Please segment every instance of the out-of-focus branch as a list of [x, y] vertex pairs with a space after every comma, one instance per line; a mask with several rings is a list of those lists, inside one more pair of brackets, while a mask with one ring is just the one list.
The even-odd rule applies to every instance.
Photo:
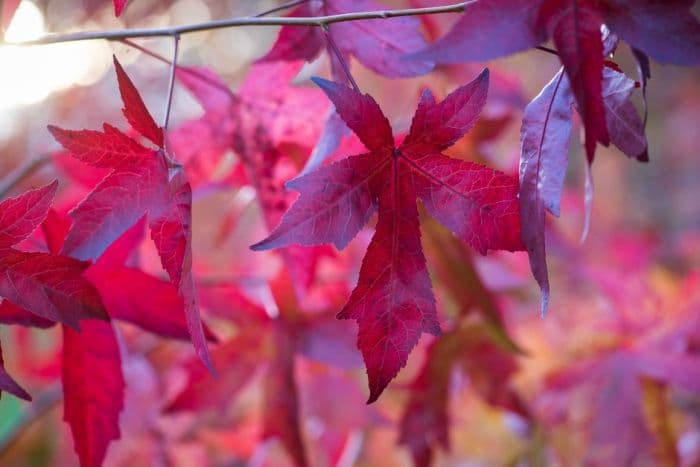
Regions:
[[43, 156], [27, 160], [6, 176], [0, 180], [0, 199], [4, 198], [10, 193], [13, 188], [40, 168], [51, 159], [47, 156]]
[[61, 386], [57, 384], [48, 388], [34, 398], [34, 399], [11, 430], [0, 442], [0, 458], [2, 458], [6, 453], [20, 438], [25, 431], [35, 422], [47, 413], [61, 400], [63, 395]]

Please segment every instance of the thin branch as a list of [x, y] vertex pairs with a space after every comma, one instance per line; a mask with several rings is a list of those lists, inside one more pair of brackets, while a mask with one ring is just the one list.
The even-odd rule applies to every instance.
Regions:
[[5, 197], [20, 183], [39, 169], [51, 159], [47, 156], [43, 156], [26, 160], [12, 172], [7, 175], [4, 179], [0, 180], [0, 199]]
[[477, 0], [470, 0], [449, 5], [434, 7], [402, 9], [347, 13], [314, 17], [247, 17], [218, 20], [171, 27], [153, 28], [139, 28], [105, 31], [91, 31], [62, 34], [51, 34], [33, 40], [18, 42], [11, 44], [24, 46], [92, 40], [120, 40], [132, 38], [159, 37], [173, 37], [191, 33], [227, 28], [245, 26], [303, 26], [322, 27], [335, 23], [363, 20], [382, 19], [397, 17], [413, 16], [463, 12], [466, 6]]
[[170, 69], [169, 84], [163, 124], [163, 131], [167, 131], [171, 110], [174, 91], [178, 57], [180, 36], [174, 36], [173, 41], [173, 58], [170, 65]]

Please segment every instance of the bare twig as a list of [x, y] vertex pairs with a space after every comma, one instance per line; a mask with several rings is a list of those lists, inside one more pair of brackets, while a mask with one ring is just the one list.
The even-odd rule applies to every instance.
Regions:
[[19, 166], [0, 181], [0, 200], [6, 196], [15, 188], [17, 184], [21, 183], [24, 179], [32, 174], [40, 168], [51, 159], [47, 156], [33, 158], [25, 161]]
[[92, 40], [120, 40], [132, 38], [159, 37], [173, 37], [191, 33], [227, 28], [245, 26], [303, 26], [322, 27], [335, 23], [363, 20], [382, 19], [397, 17], [413, 16], [463, 12], [465, 7], [476, 0], [470, 0], [449, 5], [433, 7], [388, 10], [347, 13], [314, 17], [250, 17], [223, 19], [185, 25], [159, 28], [139, 28], [105, 31], [90, 31], [61, 34], [51, 34], [32, 40], [13, 43], [15, 45], [37, 45]]

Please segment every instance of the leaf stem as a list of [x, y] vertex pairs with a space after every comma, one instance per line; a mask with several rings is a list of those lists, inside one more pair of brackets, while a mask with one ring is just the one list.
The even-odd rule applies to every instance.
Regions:
[[[471, 0], [443, 6], [346, 13], [314, 17], [240, 17], [175, 26], [158, 28], [137, 28], [102, 31], [89, 31], [61, 34], [49, 34], [39, 38], [27, 41], [15, 42], [11, 44], [26, 46], [92, 40], [107, 40], [114, 41], [132, 38], [157, 37], [173, 37], [191, 33], [226, 28], [245, 26], [303, 26], [322, 27], [335, 23], [361, 20], [384, 19], [399, 17], [463, 12], [466, 6], [477, 0]], [[0, 44], [6, 43], [0, 40]]]
[[335, 56], [343, 71], [348, 81], [352, 86], [355, 91], [359, 93], [361, 92], [351, 73], [348, 65], [342, 52], [337, 45], [330, 32], [329, 25], [324, 25], [323, 29], [324, 35], [327, 41], [329, 47]]
[[171, 110], [174, 91], [178, 56], [180, 35], [173, 36], [173, 57], [171, 62], [168, 90], [163, 125], [163, 131], [167, 132]]

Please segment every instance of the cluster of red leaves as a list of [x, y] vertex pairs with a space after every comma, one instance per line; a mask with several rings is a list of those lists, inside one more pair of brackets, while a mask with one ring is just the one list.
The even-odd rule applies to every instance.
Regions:
[[[296, 356], [345, 369], [354, 366], [354, 351], [343, 346], [348, 327], [336, 318], [357, 320], [357, 341], [369, 378], [369, 402], [375, 402], [405, 365], [424, 332], [437, 337], [426, 348], [426, 360], [412, 384], [400, 423], [400, 442], [409, 448], [417, 465], [429, 465], [436, 446], [449, 447], [447, 408], [452, 374], [461, 367], [483, 400], [531, 420], [535, 415], [512, 386], [518, 348], [509, 337], [498, 306], [472, 269], [465, 243], [484, 255], [488, 250], [529, 251], [531, 269], [543, 292], [542, 311], [548, 306], [549, 286], [545, 256], [545, 210], [559, 216], [574, 107], [582, 117], [588, 163], [592, 163], [597, 144], [613, 144], [629, 157], [648, 161], [644, 122], [630, 99], [637, 84], [609, 59], [621, 38], [631, 46], [639, 66], [642, 91], [650, 77], [647, 55], [663, 63], [694, 64], [700, 62], [700, 25], [688, 10], [693, 1], [479, 0], [469, 3], [453, 29], [429, 45], [423, 40], [418, 19], [398, 18], [384, 23], [357, 21], [335, 24], [326, 29], [292, 26], [282, 28], [272, 50], [254, 66], [236, 95], [212, 71], [179, 67], [178, 77], [204, 108], [204, 115], [166, 135], [153, 119], [133, 83], [115, 59], [118, 85], [132, 137], [105, 122], [102, 131], [48, 129], [70, 156], [100, 172], [88, 195], [66, 214], [50, 209], [58, 182], [0, 202], [0, 323], [47, 328], [59, 322], [63, 330], [61, 360], [65, 421], [70, 425], [81, 466], [101, 466], [110, 442], [120, 436], [119, 416], [124, 407], [125, 382], [119, 339], [112, 320], [121, 320], [167, 338], [191, 339], [198, 358], [186, 363], [186, 383], [163, 407], [164, 414], [226, 406], [241, 396], [251, 374], [264, 373], [260, 438], [278, 437], [296, 465], [310, 463], [303, 435], [300, 394], [313, 378], [301, 381], [295, 369]], [[374, 99], [356, 89], [347, 64], [351, 57], [389, 79], [425, 75], [438, 64], [488, 60], [537, 46], [551, 38], [563, 67], [525, 109], [521, 132], [520, 180], [503, 172], [443, 154], [475, 126], [488, 97], [488, 69], [438, 102], [427, 89], [421, 96], [408, 133], [395, 140], [391, 125]], [[256, 250], [277, 248], [289, 274], [279, 274], [270, 284], [274, 305], [263, 306], [237, 284], [200, 293], [208, 308], [236, 330], [210, 353], [206, 343], [217, 339], [201, 322], [192, 261], [192, 188], [211, 186], [211, 175], [229, 149], [239, 157], [221, 185], [254, 187], [270, 236], [251, 247]], [[668, 357], [669, 341], [690, 340], [696, 328], [635, 340], [634, 347], [598, 353], [588, 362], [561, 371], [548, 382], [548, 392], [564, 392], [589, 383], [606, 385], [612, 373], [626, 388], [626, 405], [602, 396], [595, 401], [597, 411], [627, 411], [615, 420], [630, 420], [639, 415], [642, 394], [667, 384], [698, 392], [697, 379], [687, 376], [698, 363], [691, 351]], [[377, 221], [352, 292], [337, 284], [319, 286], [315, 281], [321, 260], [338, 255], [323, 244], [345, 249], [377, 212]], [[313, 78], [335, 107], [329, 110], [319, 90], [289, 85], [304, 61], [314, 60], [326, 48], [334, 81]], [[421, 234], [421, 224], [429, 245], [439, 244], [436, 265], [441, 285], [461, 309], [455, 317], [438, 313]], [[308, 1], [290, 12], [290, 16], [312, 16], [380, 9], [373, 1]], [[147, 227], [169, 281], [148, 274], [129, 263]], [[0, 350], [0, 389], [27, 400], [31, 396], [5, 371]], [[41, 225], [48, 252], [32, 252], [16, 247]], [[362, 149], [328, 162], [350, 129]], [[592, 427], [593, 441], [601, 444], [622, 426]], [[356, 422], [334, 434], [346, 441], [363, 422]], [[8, 23], [18, 3], [4, 2], [3, 27]], [[121, 15], [127, 2], [114, 0], [115, 15]], [[454, 277], [470, 278], [467, 294]], [[422, 216], [418, 203], [445, 228]], [[616, 465], [628, 464], [631, 453], [621, 453]], [[307, 296], [326, 295], [318, 304]], [[653, 382], [638, 386], [640, 376]], [[327, 457], [339, 458], [340, 447]], [[297, 200], [284, 186], [299, 192]]]

